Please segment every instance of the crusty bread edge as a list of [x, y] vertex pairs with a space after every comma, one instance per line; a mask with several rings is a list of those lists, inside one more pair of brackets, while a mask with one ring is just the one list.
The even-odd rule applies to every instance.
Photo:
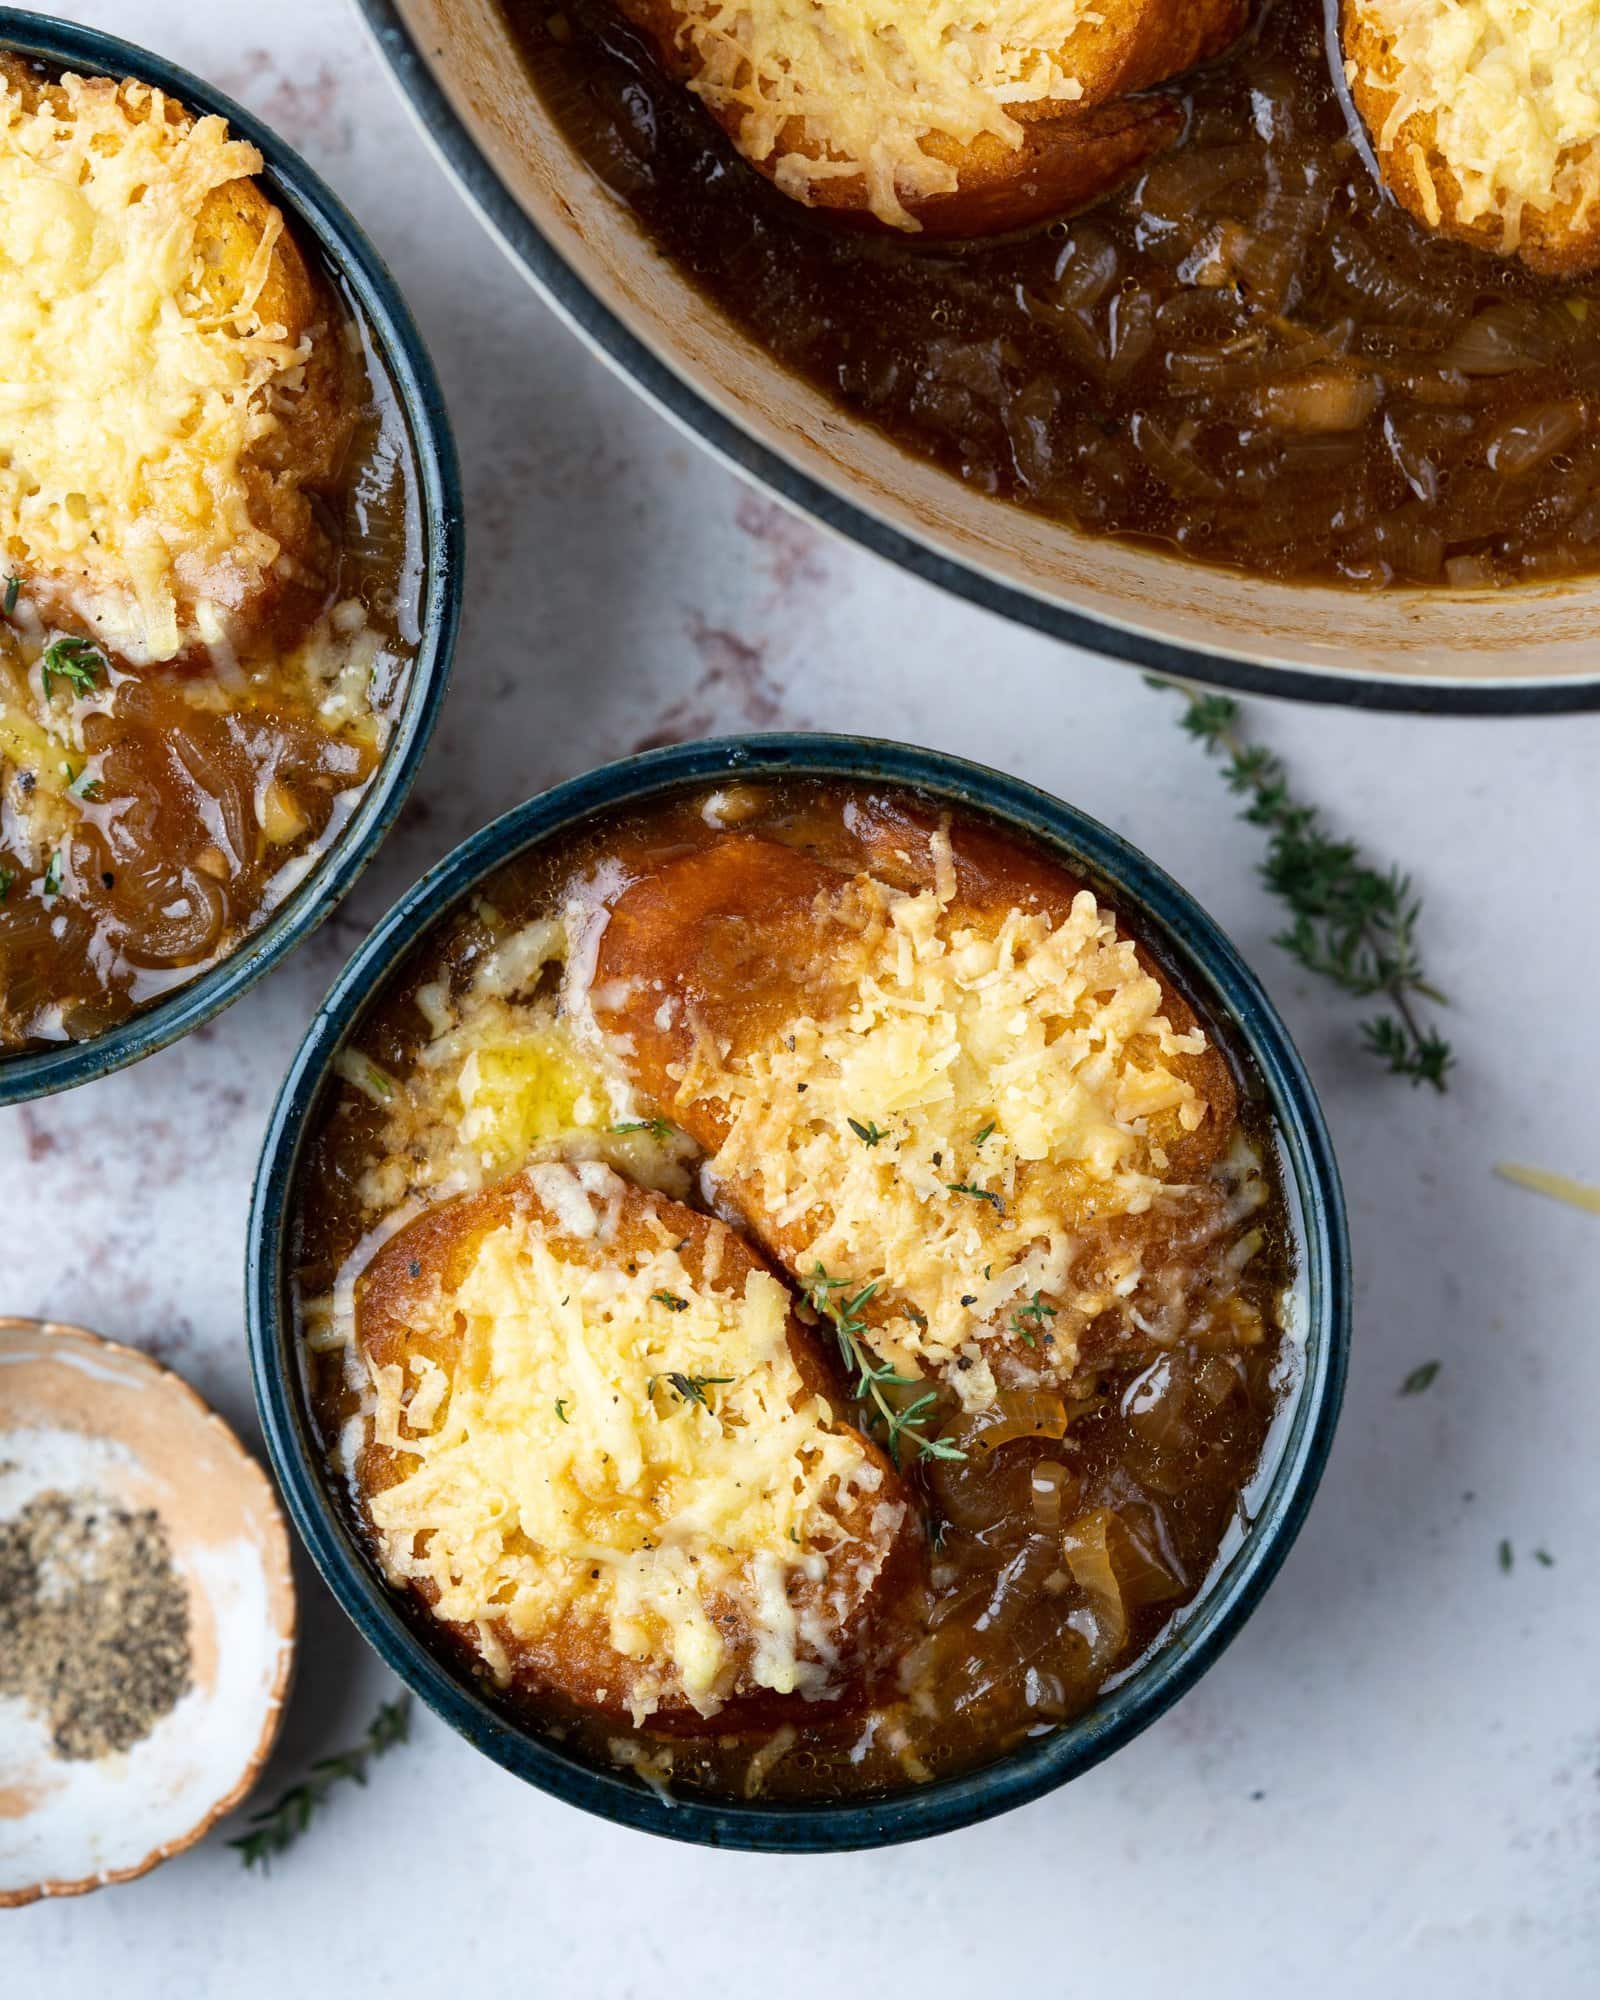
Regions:
[[1514, 255], [1538, 275], [1560, 278], [1580, 277], [1600, 266], [1600, 206], [1574, 231], [1572, 203], [1542, 210], [1529, 204], [1522, 212], [1520, 243], [1508, 250], [1502, 221], [1492, 216], [1468, 222], [1461, 215], [1462, 186], [1439, 147], [1435, 117], [1429, 113], [1412, 114], [1385, 147], [1381, 135], [1399, 95], [1392, 83], [1396, 69], [1387, 38], [1368, 15], [1361, 0], [1341, 0], [1341, 40], [1352, 99], [1368, 131], [1386, 188], [1403, 207], [1426, 227], [1452, 239], [1500, 256]]

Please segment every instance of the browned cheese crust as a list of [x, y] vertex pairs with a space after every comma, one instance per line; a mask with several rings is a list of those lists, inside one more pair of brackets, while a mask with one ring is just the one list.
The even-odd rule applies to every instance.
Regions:
[[[623, 1265], [659, 1244], [664, 1223], [696, 1283], [738, 1295], [750, 1273], [769, 1269], [738, 1233], [714, 1218], [620, 1179], [616, 1226], [602, 1242], [575, 1236], [557, 1220], [523, 1172], [433, 1209], [388, 1240], [356, 1287], [356, 1340], [363, 1355], [377, 1368], [423, 1356], [451, 1375], [462, 1360], [462, 1317], [437, 1310], [459, 1288], [484, 1237], [515, 1219], [538, 1231], [566, 1264]], [[831, 1564], [825, 1580], [790, 1586], [795, 1610], [829, 1617], [839, 1660], [832, 1677], [839, 1702], [857, 1701], [880, 1681], [905, 1631], [898, 1622], [922, 1584], [926, 1541], [916, 1508], [902, 1503], [893, 1535], [882, 1534], [883, 1501], [909, 1503], [900, 1475], [874, 1444], [854, 1433], [882, 1480], [873, 1495], [852, 1492], [839, 1515], [855, 1544], [847, 1561]], [[520, 1638], [501, 1620], [496, 1626], [517, 1686], [537, 1695], [556, 1695], [592, 1711], [624, 1717], [640, 1667], [617, 1652], [578, 1601], [569, 1600], [558, 1623], [534, 1639]], [[731, 1592], [709, 1607], [735, 1663], [715, 1719], [718, 1731], [769, 1731], [805, 1702], [752, 1683], [748, 1669], [758, 1643], [747, 1597]], [[356, 1483], [369, 1499], [405, 1478], [414, 1460], [369, 1440], [357, 1460]], [[809, 1332], [790, 1314], [787, 1341], [808, 1393], [830, 1396], [830, 1379]], [[679, 1694], [668, 1692], [650, 1717], [654, 1728], [703, 1730], [705, 1718]], [[438, 1621], [475, 1661], [480, 1650], [471, 1626]], [[432, 1611], [439, 1594], [425, 1578], [409, 1585]], [[835, 1429], [853, 1429], [836, 1416]]]
[[[1398, 98], [1397, 67], [1387, 34], [1374, 22], [1365, 0], [1341, 0], [1341, 40], [1349, 68], [1352, 100], [1371, 137], [1384, 184], [1399, 203], [1420, 222], [1446, 236], [1494, 254], [1505, 254], [1503, 223], [1495, 214], [1465, 220], [1461, 213], [1462, 186], [1439, 147], [1435, 115], [1418, 111], [1404, 121], [1386, 145], [1381, 138]], [[1543, 208], [1529, 205], [1522, 210], [1520, 240], [1515, 253], [1536, 274], [1557, 278], [1579, 277], [1600, 266], [1600, 206], [1578, 221], [1575, 197]]]
[[[362, 398], [360, 362], [343, 341], [329, 289], [309, 263], [263, 188], [251, 178], [212, 189], [199, 215], [200, 240], [207, 268], [207, 303], [222, 316], [244, 298], [264, 235], [276, 228], [264, 283], [254, 298], [262, 323], [280, 326], [287, 343], [310, 342], [301, 386], [277, 393], [272, 406], [279, 423], [253, 447], [243, 467], [251, 521], [279, 541], [282, 553], [273, 573], [184, 579], [194, 590], [242, 617], [252, 632], [269, 631], [286, 644], [294, 640], [325, 603], [334, 567], [334, 547], [317, 518], [312, 495], [335, 490], [353, 437]], [[0, 52], [0, 79], [18, 92], [30, 112], [44, 102], [65, 111], [65, 93], [16, 56]], [[29, 597], [47, 617], [59, 614], [71, 624], [76, 579], [44, 576], [29, 578]], [[174, 99], [162, 97], [164, 117], [177, 130], [193, 126], [193, 116]]]
[[[797, 1019], [833, 1016], [850, 990], [850, 974], [841, 970], [835, 902], [849, 879], [804, 852], [759, 835], [732, 832], [629, 885], [612, 903], [597, 955], [594, 1013], [636, 1083], [708, 1153], [714, 1156], [730, 1132], [729, 1106], [718, 1095], [682, 1087], [703, 1040], [720, 1047], [731, 1061], [772, 1048]], [[994, 938], [1014, 910], [1063, 924], [1084, 885], [1035, 850], [982, 823], [958, 822], [949, 829], [956, 886], [949, 923]], [[1150, 1139], [1166, 1153], [1166, 1180], [1200, 1184], [1234, 1137], [1238, 1096], [1227, 1061], [1209, 1037], [1200, 1053], [1171, 1057], [1171, 1068], [1192, 1085], [1207, 1108], [1202, 1123], [1187, 1131], [1172, 1112], [1151, 1119]], [[852, 812], [851, 825], [871, 876], [887, 888], [917, 894], [934, 886], [936, 817], [891, 799], [875, 797]], [[1126, 1253], [1137, 1252], [1150, 1270], [1181, 1250], [1185, 1223], [1157, 1204], [1147, 1210], [1082, 1223], [1074, 1280], [1090, 1293]], [[831, 1217], [825, 1208], [785, 1221], [770, 1213], [760, 1172], [718, 1180], [721, 1198], [736, 1208], [754, 1235], [803, 1285], [815, 1273], [815, 1245]], [[1118, 1315], [1107, 1313], [1076, 1327], [1065, 1310], [1055, 1320], [1055, 1353], [1066, 1373], [1135, 1338]], [[1180, 1036], [1200, 1025], [1190, 1002], [1140, 945], [1139, 965], [1159, 983], [1166, 1019]], [[1025, 1169], [1069, 1214], [1079, 1189], [1074, 1168], [1045, 1160]], [[886, 1286], [865, 1309], [867, 1321], [879, 1325], [907, 1304]], [[1003, 1384], [1009, 1359], [1045, 1366], [1042, 1352], [996, 1357]], [[1197, 1206], [1195, 1228], [1215, 1227], [1213, 1204]]]
[[[927, 235], [943, 239], [1003, 233], [1081, 208], [1111, 191], [1178, 138], [1184, 122], [1180, 105], [1172, 97], [1138, 95], [1223, 51], [1245, 30], [1250, 0], [1108, 0], [1097, 19], [1079, 26], [1063, 41], [1061, 61], [1084, 86], [1078, 101], [1014, 103], [1008, 111], [1025, 128], [1023, 143], [1015, 149], [986, 133], [965, 147], [930, 134], [924, 150], [957, 169], [957, 191], [905, 202]], [[649, 37], [665, 69], [687, 83], [698, 73], [699, 61], [683, 40], [684, 14], [668, 0], [617, 0], [621, 11]], [[813, 196], [816, 206], [868, 228], [883, 227], [869, 209], [866, 183], [860, 176], [817, 182]], [[784, 153], [820, 154], [799, 120], [790, 122], [771, 156], [751, 162], [770, 178]], [[718, 115], [736, 146], [741, 144], [740, 114]]]

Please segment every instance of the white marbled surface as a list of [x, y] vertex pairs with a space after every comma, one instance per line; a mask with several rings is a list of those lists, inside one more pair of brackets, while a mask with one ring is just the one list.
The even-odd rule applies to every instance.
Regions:
[[[1417, 721], [1255, 704], [1251, 724], [1344, 824], [1415, 871], [1461, 1067], [1443, 1100], [1385, 1078], [1356, 1050], [1352, 1007], [1308, 982], [1270, 943], [1279, 918], [1253, 876], [1260, 845], [1161, 699], [1129, 672], [1010, 629], [792, 521], [688, 446], [574, 343], [483, 236], [416, 137], [350, 8], [330, 0], [99, 0], [62, 11], [154, 46], [222, 85], [278, 126], [344, 193], [391, 262], [435, 351], [463, 447], [472, 545], [467, 612], [452, 694], [411, 808], [345, 912], [259, 990], [187, 1044], [71, 1096], [0, 1114], [0, 1310], [72, 1319], [162, 1355], [254, 1436], [239, 1294], [247, 1191], [267, 1105], [314, 1003], [366, 924], [430, 862], [504, 806], [644, 740], [789, 724], [907, 735], [1021, 772], [1111, 822], [1175, 872], [1233, 934], [1278, 999], [1315, 1072], [1343, 1159], [1358, 1258], [1358, 1327], [1347, 1413], [1314, 1514], [1263, 1609], [1203, 1685], [1140, 1741], [1063, 1793], [983, 1828], [881, 1855], [783, 1860], [700, 1853], [613, 1829], [520, 1786], [426, 1715], [362, 1791], [349, 1786], [269, 1879], [245, 1875], [221, 1832], [142, 1882], [6, 1918], [0, 1989], [17, 2000], [430, 1992], [662, 1996], [879, 1990], [1225, 1995], [1588, 1996], [1600, 1989], [1600, 1482], [1594, 1438], [1600, 1399], [1599, 1221], [1496, 1181], [1494, 1161], [1519, 1157], [1600, 1180], [1596, 1033], [1600, 716], [1537, 722]], [[357, 1735], [390, 1681], [307, 1571], [300, 1679], [269, 1789]], [[1443, 1362], [1429, 1394], [1400, 1400], [1401, 1378], [1425, 1358]]]

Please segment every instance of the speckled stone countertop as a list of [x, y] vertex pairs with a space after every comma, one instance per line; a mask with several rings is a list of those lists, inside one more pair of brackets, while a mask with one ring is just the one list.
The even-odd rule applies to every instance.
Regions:
[[[697, 1852], [609, 1828], [519, 1785], [425, 1715], [363, 1790], [348, 1786], [271, 1877], [245, 1876], [220, 1832], [143, 1881], [6, 1920], [0, 1986], [17, 2000], [425, 1992], [672, 1996], [720, 1991], [781, 2000], [889, 1983], [922, 1994], [1258, 1995], [1592, 1996], [1600, 1979], [1600, 1481], [1600, 1221], [1496, 1180], [1494, 1162], [1514, 1158], [1600, 1179], [1599, 717], [1533, 722], [1422, 721], [1254, 704], [1251, 725], [1343, 823], [1415, 872], [1460, 1068], [1444, 1099], [1386, 1078], [1356, 1048], [1355, 1008], [1311, 984], [1271, 943], [1279, 916], [1254, 877], [1260, 844], [1162, 698], [1128, 672], [1007, 627], [803, 526], [697, 453], [579, 347], [502, 260], [427, 155], [348, 7], [325, 0], [99, 0], [60, 11], [147, 43], [212, 79], [274, 123], [340, 189], [388, 258], [437, 356], [464, 457], [472, 560], [455, 685], [411, 806], [349, 906], [273, 978], [193, 1039], [114, 1079], [0, 1116], [0, 1311], [72, 1319], [160, 1355], [254, 1438], [240, 1298], [245, 1209], [258, 1140], [276, 1084], [316, 1001], [366, 925], [427, 865], [493, 814], [558, 779], [645, 743], [780, 725], [908, 735], [1024, 774], [1114, 825], [1178, 875], [1234, 936], [1283, 1009], [1321, 1088], [1347, 1178], [1358, 1266], [1356, 1347], [1345, 1418], [1313, 1516], [1264, 1606], [1204, 1684], [1138, 1742], [1064, 1792], [988, 1826], [889, 1854], [791, 1861]], [[290, 1720], [268, 1788], [357, 1735], [391, 1681], [305, 1568], [304, 1645]], [[1425, 1359], [1443, 1364], [1425, 1396], [1396, 1393]]]

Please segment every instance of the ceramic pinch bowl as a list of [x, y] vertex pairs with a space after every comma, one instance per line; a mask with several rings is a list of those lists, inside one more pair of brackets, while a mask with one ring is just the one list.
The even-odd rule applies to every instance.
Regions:
[[[72, 1326], [0, 1317], [0, 1591], [9, 1579], [14, 1642], [26, 1616], [23, 1594], [36, 1604], [64, 1587], [47, 1555], [25, 1579], [20, 1544], [29, 1510], [58, 1497], [72, 1503], [89, 1533], [106, 1514], [147, 1522], [153, 1511], [186, 1603], [186, 1672], [184, 1689], [136, 1741], [97, 1756], [80, 1754], [46, 1688], [21, 1688], [0, 1669], [0, 1907], [87, 1891], [137, 1877], [190, 1846], [249, 1792], [277, 1735], [295, 1651], [296, 1606], [286, 1529], [270, 1481], [222, 1420], [178, 1377], [143, 1354]], [[8, 1611], [0, 1602], [0, 1652]]]

